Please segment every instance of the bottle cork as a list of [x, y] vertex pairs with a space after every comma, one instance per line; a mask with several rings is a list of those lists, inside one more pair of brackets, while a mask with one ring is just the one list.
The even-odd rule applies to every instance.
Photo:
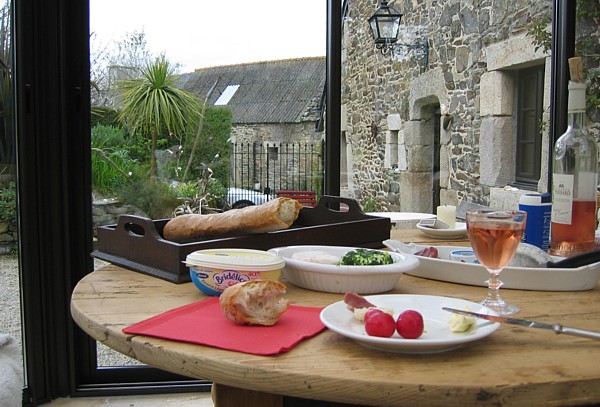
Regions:
[[575, 82], [580, 82], [580, 83], [584, 82], [584, 72], [583, 62], [581, 57], [573, 57], [568, 60], [571, 80]]

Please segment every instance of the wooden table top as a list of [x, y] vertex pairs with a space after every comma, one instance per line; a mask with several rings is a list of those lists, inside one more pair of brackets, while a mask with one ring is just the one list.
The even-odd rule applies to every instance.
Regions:
[[[110, 265], [93, 272], [79, 282], [72, 295], [71, 312], [76, 323], [94, 339], [141, 362], [188, 377], [210, 380], [221, 385], [280, 395], [368, 405], [533, 405], [600, 404], [600, 342], [572, 336], [558, 336], [549, 331], [504, 325], [490, 336], [449, 352], [420, 355], [399, 354], [370, 350], [329, 330], [302, 342], [289, 352], [274, 356], [257, 356], [142, 336], [125, 335], [122, 328], [163, 312], [205, 298], [193, 284], [176, 284]], [[550, 292], [503, 290], [503, 297], [521, 307], [518, 317], [600, 331], [600, 289], [571, 292]], [[393, 294], [421, 294], [455, 297], [478, 302], [485, 296], [486, 288], [447, 283], [403, 275]], [[289, 285], [287, 296], [292, 304], [325, 306], [341, 300], [343, 295], [310, 291]], [[432, 241], [413, 231], [394, 230], [391, 237], [408, 242], [424, 243]], [[464, 245], [465, 240], [453, 242]]]

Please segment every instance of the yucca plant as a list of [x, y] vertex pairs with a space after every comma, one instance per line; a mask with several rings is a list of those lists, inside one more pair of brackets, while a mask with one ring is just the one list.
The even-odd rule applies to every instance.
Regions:
[[173, 67], [163, 54], [153, 62], [145, 66], [141, 71], [141, 77], [119, 82], [117, 88], [120, 95], [120, 110], [119, 118], [132, 134], [139, 131], [150, 135], [152, 140], [150, 174], [152, 176], [157, 176], [156, 149], [159, 135], [163, 132], [178, 134], [184, 133], [188, 127], [198, 122], [201, 115], [201, 103], [194, 95], [175, 86], [176, 75]]

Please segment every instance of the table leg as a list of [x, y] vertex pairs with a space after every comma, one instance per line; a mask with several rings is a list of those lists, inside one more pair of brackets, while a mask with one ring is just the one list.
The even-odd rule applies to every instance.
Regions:
[[241, 406], [248, 407], [283, 407], [283, 396], [233, 387], [215, 383], [213, 383], [211, 391], [212, 397], [215, 407], [237, 407]]

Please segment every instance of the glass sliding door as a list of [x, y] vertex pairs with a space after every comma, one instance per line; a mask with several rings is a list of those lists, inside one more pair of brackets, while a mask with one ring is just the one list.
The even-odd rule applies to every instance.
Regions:
[[178, 383], [185, 380], [182, 386], [172, 385], [173, 392], [196, 387], [198, 383], [154, 369], [116, 370], [98, 368], [94, 343], [73, 324], [69, 309], [70, 294], [78, 280], [93, 269], [92, 250], [91, 199], [89, 35], [87, 2], [63, 0], [35, 1], [24, 0], [15, 3], [15, 56], [17, 139], [17, 177], [19, 208], [19, 249], [23, 302], [23, 323], [26, 375], [25, 403], [35, 405], [63, 396], [140, 392], [133, 387], [167, 381]]
[[[17, 296], [10, 302], [19, 301], [19, 289], [22, 294], [22, 324], [17, 307], [11, 320], [16, 321], [10, 329], [17, 334], [22, 331], [25, 371], [25, 405], [37, 405], [59, 397], [196, 391], [209, 389], [209, 383], [175, 375], [140, 364], [94, 342], [75, 325], [70, 316], [70, 293], [81, 278], [101, 265], [92, 259], [94, 229], [92, 205], [94, 199], [92, 139], [92, 127], [97, 113], [91, 104], [100, 99], [90, 89], [96, 89], [98, 77], [94, 76], [94, 61], [90, 48], [90, 15], [96, 7], [106, 5], [111, 13], [126, 13], [123, 2], [111, 5], [102, 1], [91, 4], [77, 0], [20, 0], [14, 3], [15, 90], [16, 168], [16, 194], [18, 198], [18, 255], [14, 260], [20, 267], [18, 273], [12, 269], [8, 283]], [[288, 24], [287, 42], [277, 46], [268, 32], [263, 33], [263, 41], [286, 50], [293, 49], [290, 36], [304, 36], [315, 27], [307, 24], [299, 28]], [[239, 25], [247, 19], [252, 26], [269, 26], [268, 20], [261, 24], [243, 12], [237, 19], [238, 40], [242, 41], [244, 29]], [[177, 18], [199, 1], [178, 1], [173, 4], [173, 18]], [[313, 24], [324, 24], [326, 9], [320, 0], [310, 0], [321, 5], [321, 15], [314, 15]], [[136, 1], [136, 13], [144, 15], [152, 4]], [[219, 50], [222, 54], [235, 53], [236, 44], [229, 46], [221, 42]], [[121, 74], [128, 69], [115, 70], [113, 65], [109, 70], [110, 74]], [[265, 9], [250, 1], [254, 10], [259, 14]], [[197, 43], [187, 42], [188, 52], [198, 47]], [[198, 16], [221, 14], [210, 10]], [[194, 20], [188, 28], [194, 30], [198, 21]], [[215, 42], [214, 37], [208, 35], [207, 41]], [[294, 59], [293, 54], [281, 57]]]

